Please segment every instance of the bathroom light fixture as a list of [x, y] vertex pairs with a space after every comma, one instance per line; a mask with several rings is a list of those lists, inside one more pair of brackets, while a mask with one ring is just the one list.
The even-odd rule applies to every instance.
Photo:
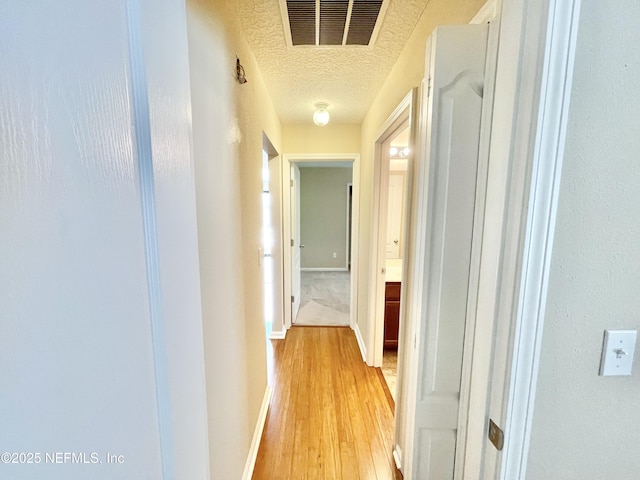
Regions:
[[320, 102], [315, 104], [316, 109], [313, 115], [313, 120], [316, 125], [320, 126], [324, 126], [328, 124], [330, 119], [330, 115], [327, 109], [328, 103]]
[[410, 148], [408, 147], [400, 147], [392, 146], [389, 150], [390, 156], [393, 158], [406, 158], [408, 157], [410, 152]]
[[239, 84], [243, 84], [247, 83], [246, 75], [243, 67], [240, 63], [240, 61], [238, 57], [236, 57], [236, 78]]

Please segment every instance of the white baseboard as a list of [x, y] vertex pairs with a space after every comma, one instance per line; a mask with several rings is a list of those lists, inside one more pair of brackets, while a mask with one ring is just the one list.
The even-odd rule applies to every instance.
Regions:
[[287, 329], [285, 328], [284, 327], [282, 331], [272, 331], [269, 337], [269, 339], [276, 340], [280, 340], [285, 338], [286, 337]]
[[333, 272], [331, 271], [340, 272], [344, 272], [349, 271], [349, 269], [345, 267], [322, 268], [309, 267], [309, 268], [305, 267], [300, 269], [301, 271], [316, 272]]
[[396, 444], [393, 450], [393, 456], [396, 467], [398, 470], [402, 471], [402, 451], [400, 447]]
[[263, 399], [252, 441], [242, 477], [242, 480], [251, 480], [256, 461], [262, 435], [266, 420], [272, 393], [271, 387], [267, 385]]
[[358, 325], [356, 324], [353, 328], [363, 359], [366, 363], [367, 354], [367, 350]]

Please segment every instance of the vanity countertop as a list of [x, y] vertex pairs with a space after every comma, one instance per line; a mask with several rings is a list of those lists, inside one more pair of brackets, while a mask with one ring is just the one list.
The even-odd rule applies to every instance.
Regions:
[[402, 278], [402, 267], [403, 259], [399, 258], [394, 259], [386, 259], [386, 269], [385, 282], [401, 282]]

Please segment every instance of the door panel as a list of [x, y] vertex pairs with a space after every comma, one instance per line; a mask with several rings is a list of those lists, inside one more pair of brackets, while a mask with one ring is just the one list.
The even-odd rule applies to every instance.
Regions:
[[455, 433], [448, 429], [437, 430], [437, 429], [421, 430], [419, 444], [425, 446], [425, 454], [420, 456], [418, 465], [418, 469], [423, 476], [413, 477], [420, 479], [431, 479], [436, 480], [453, 478], [456, 438]]
[[386, 258], [401, 258], [402, 244], [402, 233], [404, 222], [405, 174], [390, 173], [389, 176], [387, 221], [386, 238]]
[[484, 69], [487, 32], [486, 25], [466, 25], [452, 27], [438, 27], [432, 37], [428, 50], [427, 74], [431, 87], [424, 102], [427, 106], [426, 160], [428, 171], [425, 263], [424, 268], [424, 292], [419, 330], [418, 398], [416, 402], [413, 479], [453, 479], [456, 439], [459, 421], [459, 401], [472, 240]]

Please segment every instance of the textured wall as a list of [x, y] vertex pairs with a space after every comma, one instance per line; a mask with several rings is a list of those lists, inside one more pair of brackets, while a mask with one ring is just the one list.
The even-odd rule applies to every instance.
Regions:
[[[198, 227], [208, 402], [211, 470], [213, 479], [241, 478], [267, 383], [266, 370], [266, 336], [263, 305], [263, 277], [258, 254], [261, 243], [262, 149], [264, 131], [278, 151], [280, 147], [280, 124], [252, 55], [240, 32], [236, 1], [190, 0], [187, 4], [193, 116], [193, 136], [197, 199]], [[234, 81], [236, 55], [240, 58], [249, 82], [241, 85]]]
[[636, 479], [640, 470], [639, 443], [640, 355], [636, 352], [633, 376], [624, 377], [598, 377], [603, 331], [608, 328], [640, 328], [640, 253], [637, 243], [640, 238], [640, 143], [638, 115], [640, 96], [636, 81], [640, 78], [639, 30], [640, 4], [633, 0], [610, 2], [583, 0], [579, 30], [574, 79], [548, 296], [527, 480], [565, 480]]
[[349, 153], [358, 153], [360, 150], [360, 125], [342, 124], [330, 123], [324, 127], [303, 124], [283, 126], [282, 138], [283, 142], [283, 153], [288, 154]]
[[[347, 248], [346, 244], [347, 226], [347, 185], [352, 179], [352, 168], [307, 167], [300, 169], [300, 210], [301, 242], [305, 245], [301, 257], [301, 268], [328, 268], [345, 269], [347, 260]], [[336, 252], [336, 259], [331, 255]]]

